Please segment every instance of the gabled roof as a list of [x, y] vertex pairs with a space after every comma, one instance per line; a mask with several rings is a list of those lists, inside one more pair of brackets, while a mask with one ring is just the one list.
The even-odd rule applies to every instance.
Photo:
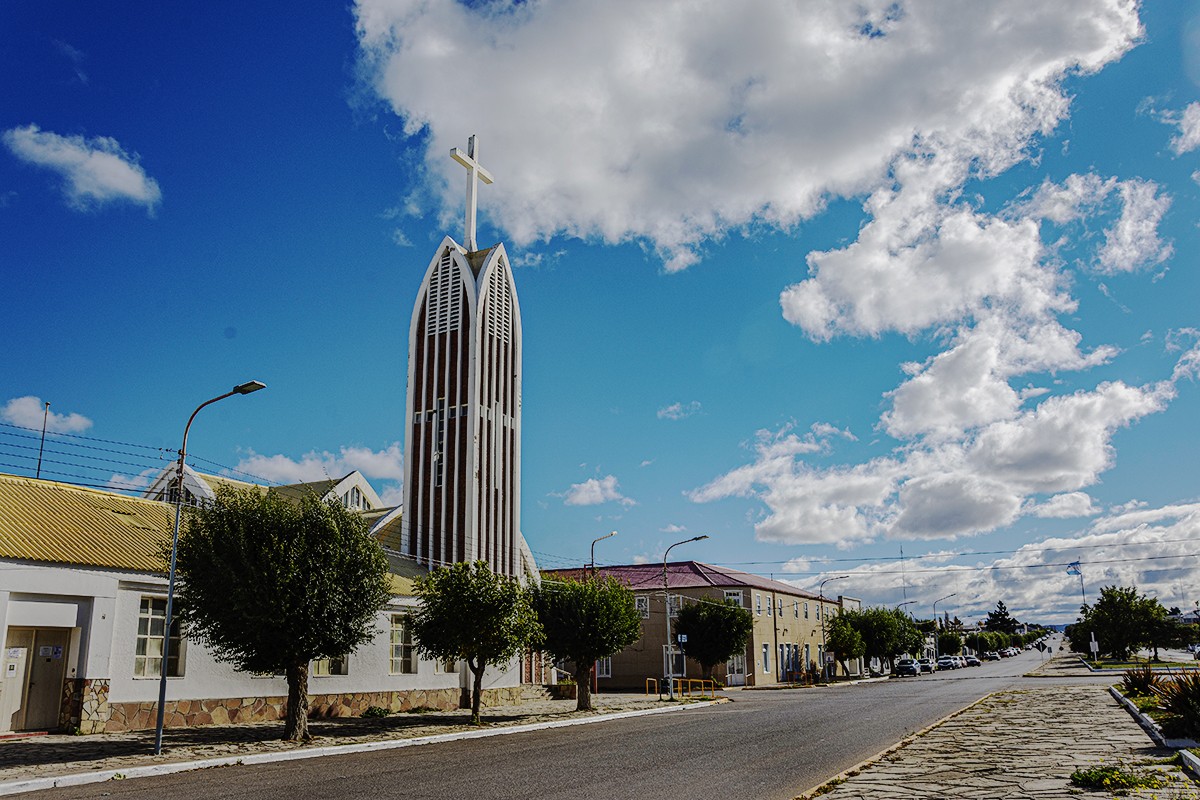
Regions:
[[174, 507], [164, 503], [50, 481], [0, 474], [0, 557], [61, 564], [87, 565], [147, 572], [165, 572], [165, 566], [159, 552], [169, 540], [174, 518]]
[[[668, 586], [672, 589], [703, 588], [750, 588], [787, 594], [805, 598], [818, 599], [817, 595], [783, 582], [728, 568], [692, 561], [682, 562], [671, 562], [666, 565]], [[595, 574], [613, 577], [628, 585], [633, 591], [663, 589], [663, 564], [640, 564], [598, 567]], [[583, 569], [547, 570], [542, 573], [547, 578], [561, 577], [581, 578], [590, 571]]]

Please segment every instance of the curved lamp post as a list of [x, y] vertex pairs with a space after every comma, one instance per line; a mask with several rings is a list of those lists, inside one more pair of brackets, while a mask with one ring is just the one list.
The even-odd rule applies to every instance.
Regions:
[[940, 632], [940, 625], [938, 621], [936, 610], [937, 604], [952, 597], [956, 596], [957, 593], [952, 593], [933, 602], [933, 615], [935, 626], [935, 660], [940, 657], [940, 650], [938, 641], [938, 637]]
[[826, 650], [827, 646], [826, 639], [826, 611], [824, 607], [823, 587], [827, 582], [847, 579], [849, 575], [843, 575], [824, 579], [820, 582], [819, 593], [819, 609], [821, 616], [821, 624], [822, 642], [821, 646], [822, 676], [823, 681], [828, 682], [828, 667], [826, 663]]
[[258, 381], [250, 381], [234, 387], [231, 391], [206, 401], [198, 406], [188, 419], [184, 432], [176, 479], [175, 517], [172, 538], [162, 657], [161, 663], [154, 751], [156, 755], [161, 754], [164, 723], [168, 664], [170, 656], [171, 628], [173, 620], [173, 604], [175, 584], [177, 547], [180, 526], [184, 489], [183, 482], [187, 443], [190, 426], [201, 409], [207, 406], [234, 395], [245, 395], [265, 388], [265, 384]]
[[595, 556], [594, 552], [596, 543], [605, 539], [613, 537], [617, 535], [617, 531], [615, 530], [605, 535], [594, 539], [591, 544], [590, 569], [593, 578], [595, 575]]
[[673, 677], [671, 621], [669, 603], [669, 594], [667, 564], [667, 558], [671, 549], [678, 545], [708, 539], [709, 535], [701, 535], [675, 543], [668, 547], [664, 553], [663, 570], [663, 579], [667, 640], [666, 644], [667, 666], [667, 675], [669, 690], [669, 699], [674, 701], [673, 686]]

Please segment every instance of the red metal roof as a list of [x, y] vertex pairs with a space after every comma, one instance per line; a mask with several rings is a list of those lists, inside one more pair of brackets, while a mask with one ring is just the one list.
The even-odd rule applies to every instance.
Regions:
[[[667, 563], [666, 568], [669, 589], [699, 588], [731, 588], [746, 587], [783, 593], [817, 600], [817, 595], [788, 583], [724, 567], [693, 561]], [[632, 590], [661, 589], [663, 584], [663, 564], [638, 564], [597, 567], [596, 575], [613, 577], [628, 585]], [[545, 577], [581, 578], [590, 571], [585, 569], [543, 570]]]

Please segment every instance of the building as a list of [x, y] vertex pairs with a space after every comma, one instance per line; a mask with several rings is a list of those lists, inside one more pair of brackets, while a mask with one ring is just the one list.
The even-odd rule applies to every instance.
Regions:
[[477, 162], [474, 136], [466, 154], [455, 148], [451, 155], [468, 169], [465, 245], [445, 237], [431, 259], [416, 299], [410, 327], [406, 410], [404, 551], [423, 565], [482, 560], [498, 573], [536, 580], [536, 565], [521, 535], [520, 516], [522, 325], [515, 285], [503, 243], [479, 250], [475, 241], [475, 191], [478, 178], [491, 184], [491, 176]]
[[[164, 635], [167, 583], [161, 550], [170, 542], [175, 507], [163, 502], [44, 480], [0, 474], [0, 637], [5, 646], [0, 664], [0, 731], [74, 729], [85, 733], [154, 728]], [[364, 511], [390, 559], [394, 597], [377, 615], [375, 638], [344, 658], [312, 663], [309, 687], [312, 716], [356, 716], [371, 705], [400, 711], [419, 707], [457, 709], [469, 695], [469, 676], [461, 665], [450, 667], [418, 657], [403, 614], [414, 605], [412, 581], [426, 571], [388, 546], [400, 540], [394, 509]], [[166, 725], [180, 726], [282, 719], [287, 693], [284, 677], [248, 675], [217, 661], [204, 647], [181, 636], [174, 625], [167, 683]], [[514, 663], [506, 669], [489, 670], [485, 677], [485, 704], [519, 700], [522, 672], [528, 665]], [[197, 482], [188, 488], [204, 493]]]
[[[694, 561], [667, 563], [666, 572], [673, 618], [684, 603], [708, 600], [732, 600], [751, 612], [755, 624], [745, 653], [714, 669], [714, 678], [730, 686], [759, 686], [783, 684], [802, 680], [825, 661], [824, 628], [842, 608], [859, 609], [859, 601], [850, 597], [823, 598], [783, 582], [748, 573]], [[610, 576], [626, 584], [634, 593], [636, 606], [642, 618], [642, 635], [634, 645], [597, 664], [597, 683], [600, 689], [644, 689], [647, 678], [660, 679], [667, 674], [666, 627], [663, 581], [665, 568], [660, 563], [596, 568], [597, 575]], [[685, 657], [673, 656], [673, 672], [676, 677], [701, 677], [701, 665], [686, 657], [686, 644], [682, 645]], [[585, 570], [556, 570], [543, 572], [543, 579], [584, 577]], [[862, 664], [856, 661], [849, 664], [851, 676], [862, 674]], [[831, 674], [845, 674], [839, 664], [827, 665]]]

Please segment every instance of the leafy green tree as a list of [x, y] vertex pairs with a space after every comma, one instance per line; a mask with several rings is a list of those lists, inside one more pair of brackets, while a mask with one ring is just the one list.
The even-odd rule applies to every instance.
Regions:
[[613, 655], [638, 640], [641, 634], [641, 617], [636, 609], [633, 594], [628, 587], [612, 577], [592, 578], [581, 581], [566, 579], [554, 582], [546, 581], [532, 590], [532, 604], [544, 634], [543, 648], [557, 658], [573, 662], [577, 693], [577, 711], [591, 710], [591, 668], [598, 659]]
[[1020, 623], [1010, 615], [1003, 601], [999, 601], [995, 610], [988, 612], [987, 618], [983, 624], [985, 629], [989, 631], [998, 632], [1006, 634], [1014, 634], [1020, 626]]
[[1157, 636], [1163, 642], [1164, 631], [1157, 627], [1166, 616], [1166, 612], [1157, 599], [1147, 598], [1134, 587], [1103, 587], [1095, 606], [1082, 605], [1080, 620], [1070, 629], [1069, 634], [1072, 650], [1084, 653], [1090, 652], [1090, 638], [1094, 634], [1101, 653], [1119, 660], [1126, 660], [1132, 652], [1154, 644]]
[[733, 600], [711, 600], [689, 603], [680, 609], [675, 631], [688, 637], [684, 649], [687, 655], [700, 664], [706, 677], [711, 678], [714, 667], [729, 660], [736, 653], [744, 653], [753, 627], [753, 618], [749, 610], [743, 608]]
[[944, 631], [938, 634], [937, 641], [937, 652], [941, 655], [957, 655], [961, 652], [963, 643], [962, 637], [958, 633], [951, 631]]
[[217, 660], [232, 664], [236, 669], [256, 673], [284, 673], [289, 687], [284, 740], [308, 740], [308, 672], [310, 660], [342, 656], [373, 637], [375, 614], [390, 600], [387, 559], [360, 516], [335, 501], [322, 502], [314, 494], [290, 501], [270, 490], [265, 495], [256, 489], [237, 491], [221, 488], [212, 504], [191, 511], [178, 543], [179, 617], [186, 632], [210, 648]]
[[848, 612], [844, 612], [834, 617], [828, 628], [826, 635], [827, 646], [841, 664], [844, 674], [849, 675], [850, 671], [848, 665], [850, 661], [859, 659], [865, 655], [866, 647], [862, 636], [846, 616]]
[[494, 573], [484, 561], [471, 563], [460, 562], [434, 570], [416, 581], [415, 592], [420, 605], [409, 617], [418, 651], [437, 661], [464, 660], [472, 674], [471, 721], [477, 725], [480, 721], [481, 688], [484, 672], [488, 666], [506, 664], [525, 647], [540, 645], [541, 631], [527, 591], [514, 579]]
[[870, 659], [878, 659], [890, 668], [895, 657], [904, 653], [919, 653], [923, 645], [924, 638], [911, 618], [901, 610], [876, 607], [858, 611], [850, 610], [842, 614], [861, 636], [865, 649], [864, 655]]

